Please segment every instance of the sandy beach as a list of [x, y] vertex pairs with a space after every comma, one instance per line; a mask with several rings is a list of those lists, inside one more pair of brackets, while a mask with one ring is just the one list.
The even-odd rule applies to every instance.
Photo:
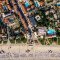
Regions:
[[25, 45], [0, 45], [0, 60], [16, 60], [14, 59], [19, 60], [45, 60], [43, 59], [47, 60], [48, 58], [48, 60], [52, 59], [55, 60], [56, 58], [56, 60], [60, 59], [60, 47], [58, 46], [45, 46], [35, 45], [31, 46]]

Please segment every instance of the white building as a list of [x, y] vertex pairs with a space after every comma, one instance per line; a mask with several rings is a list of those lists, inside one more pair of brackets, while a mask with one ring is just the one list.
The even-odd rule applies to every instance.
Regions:
[[46, 33], [47, 29], [43, 27], [42, 27], [38, 29], [38, 36], [42, 36], [47, 34]]
[[54, 14], [54, 18], [57, 19], [58, 18], [56, 14]]
[[35, 18], [38, 22], [41, 18], [39, 15], [36, 15]]

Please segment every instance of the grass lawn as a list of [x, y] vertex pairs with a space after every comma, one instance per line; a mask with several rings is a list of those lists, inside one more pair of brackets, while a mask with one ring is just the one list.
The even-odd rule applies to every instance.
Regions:
[[48, 41], [50, 42], [50, 46], [53, 42], [53, 40], [52, 39], [48, 39]]
[[2, 40], [0, 40], [0, 45], [2, 42]]
[[58, 45], [60, 45], [60, 38], [58, 38]]
[[57, 38], [55, 37], [51, 39], [55, 42], [57, 42]]
[[16, 39], [16, 43], [21, 43], [20, 37], [19, 39]]
[[27, 42], [27, 39], [24, 37], [22, 37], [21, 40], [24, 44], [25, 43]]
[[3, 41], [3, 44], [7, 44], [7, 41]]
[[41, 44], [44, 45], [44, 39], [38, 38], [40, 39], [38, 39]]
[[16, 43], [22, 43], [20, 42], [26, 43], [27, 41], [28, 40], [24, 37], [22, 37], [17, 39], [16, 38]]
[[13, 45], [15, 42], [15, 40], [10, 40], [10, 41]]
[[54, 38], [50, 38], [46, 39], [50, 42], [49, 43], [48, 45], [50, 45], [54, 42], [57, 42], [57, 38], [55, 36]]

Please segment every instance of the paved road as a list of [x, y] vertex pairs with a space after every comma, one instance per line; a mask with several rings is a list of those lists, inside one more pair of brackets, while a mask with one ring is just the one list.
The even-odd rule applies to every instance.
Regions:
[[[19, 60], [40, 60], [47, 59], [45, 60], [49, 59], [47, 60], [51, 59], [55, 60], [56, 58], [56, 60], [60, 59], [60, 47], [58, 46], [53, 46], [55, 47], [51, 46], [44, 46], [36, 45], [38, 46], [34, 45], [32, 46], [24, 45], [1, 45], [0, 48], [0, 60], [16, 60], [14, 59]], [[3, 50], [3, 51], [2, 52], [2, 50]]]

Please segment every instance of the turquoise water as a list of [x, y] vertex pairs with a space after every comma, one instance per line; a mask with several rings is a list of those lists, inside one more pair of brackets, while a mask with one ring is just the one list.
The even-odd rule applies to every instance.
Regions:
[[46, 32], [51, 35], [53, 34], [56, 34], [56, 31], [52, 29], [51, 29]]
[[34, 2], [36, 7], [40, 7], [39, 6], [38, 2]]
[[30, 6], [29, 2], [25, 2], [25, 7], [29, 7]]

